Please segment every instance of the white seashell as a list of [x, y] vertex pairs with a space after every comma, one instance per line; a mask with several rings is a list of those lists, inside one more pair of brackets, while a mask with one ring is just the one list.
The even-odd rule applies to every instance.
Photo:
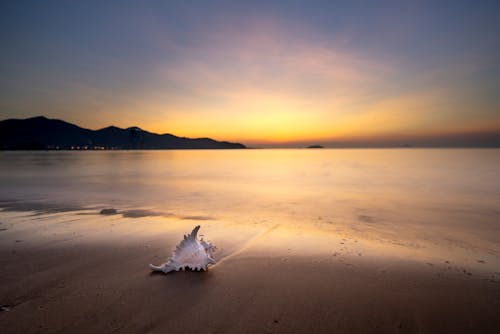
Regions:
[[199, 224], [192, 230], [191, 234], [185, 235], [183, 240], [177, 246], [172, 256], [164, 264], [157, 266], [150, 264], [150, 268], [155, 271], [161, 271], [165, 273], [173, 271], [178, 271], [187, 268], [194, 270], [207, 270], [208, 264], [215, 264], [216, 262], [213, 258], [213, 254], [216, 248], [215, 246], [210, 243], [203, 240], [203, 238], [199, 240], [197, 238], [197, 234], [200, 228]]

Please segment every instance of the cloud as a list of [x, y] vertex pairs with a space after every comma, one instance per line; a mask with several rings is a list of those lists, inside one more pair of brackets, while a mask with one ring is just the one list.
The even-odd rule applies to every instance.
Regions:
[[160, 64], [153, 86], [160, 88], [149, 97], [164, 106], [164, 113], [168, 115], [168, 124], [172, 132], [182, 132], [187, 135], [203, 134], [208, 135], [224, 132], [227, 138], [234, 139], [237, 135], [247, 139], [260, 137], [281, 140], [327, 130], [322, 123], [336, 115], [344, 114], [373, 93], [373, 87], [381, 84], [395, 71], [390, 65], [348, 47], [341, 39], [338, 43], [334, 40], [290, 32], [286, 27], [274, 25], [266, 22], [266, 24], [249, 27], [246, 33], [226, 31], [211, 31], [196, 44], [176, 50], [180, 53]]
[[[78, 54], [65, 66], [55, 63], [48, 67], [29, 68], [22, 77], [16, 71], [17, 89], [4, 90], [0, 107], [4, 110], [13, 110], [16, 115], [44, 114], [69, 120], [91, 128], [98, 128], [111, 124], [124, 127], [135, 125], [151, 131], [195, 137], [202, 136], [246, 142], [275, 142], [404, 134], [413, 133], [431, 133], [499, 128], [498, 69], [497, 58], [486, 52], [453, 54], [445, 53], [428, 54], [416, 52], [417, 46], [395, 49], [412, 44], [412, 33], [396, 30], [397, 41], [404, 42], [391, 47], [391, 40], [382, 40], [387, 28], [359, 37], [361, 31], [348, 33], [339, 29], [321, 29], [310, 20], [297, 21], [274, 14], [227, 15], [214, 11], [206, 15], [189, 7], [179, 20], [168, 20], [154, 12], [142, 13], [134, 22], [135, 43], [132, 51], [119, 43], [117, 49], [125, 52], [99, 52], [91, 56]], [[444, 50], [428, 42], [429, 50]], [[379, 36], [375, 43], [369, 36]]]

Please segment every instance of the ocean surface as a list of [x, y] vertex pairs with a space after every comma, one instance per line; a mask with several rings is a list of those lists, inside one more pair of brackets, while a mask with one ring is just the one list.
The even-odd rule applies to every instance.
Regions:
[[84, 210], [96, 212], [109, 206], [126, 213], [125, 218], [168, 216], [211, 222], [223, 221], [233, 224], [278, 224], [298, 228], [337, 232], [383, 243], [404, 245], [412, 249], [429, 249], [433, 245], [466, 261], [480, 260], [500, 269], [500, 149], [256, 149], [249, 150], [99, 151], [0, 152], [0, 209], [0, 221], [6, 212], [29, 211], [44, 213]]

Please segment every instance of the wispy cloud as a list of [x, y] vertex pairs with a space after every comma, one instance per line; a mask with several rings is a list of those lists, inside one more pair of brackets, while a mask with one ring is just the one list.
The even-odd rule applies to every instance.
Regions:
[[[455, 22], [429, 9], [427, 3], [376, 8], [369, 6], [364, 16], [347, 19], [341, 15], [366, 10], [357, 6], [340, 8], [330, 16], [304, 5], [291, 10], [281, 4], [254, 5], [228, 5], [210, 10], [187, 5], [142, 7], [138, 13], [120, 12], [117, 21], [125, 27], [126, 39], [115, 24], [110, 26], [107, 17], [97, 20], [104, 35], [88, 35], [87, 30], [79, 31], [89, 45], [65, 43], [50, 37], [45, 45], [38, 40], [34, 45], [45, 50], [41, 58], [35, 58], [29, 67], [10, 59], [4, 66], [8, 75], [1, 78], [0, 111], [8, 115], [28, 116], [39, 113], [62, 118], [93, 128], [114, 124], [120, 126], [136, 125], [155, 132], [168, 132], [186, 136], [209, 136], [221, 139], [260, 143], [391, 135], [446, 133], [469, 130], [488, 130], [500, 128], [500, 100], [498, 92], [498, 39], [485, 28], [497, 26], [494, 20], [478, 28], [471, 23], [460, 28], [461, 36], [437, 27], [455, 27]], [[452, 7], [452, 14], [466, 19], [468, 13]], [[478, 23], [484, 12], [478, 12], [470, 17]], [[471, 48], [461, 44], [462, 38], [466, 38]], [[296, 12], [300, 8], [309, 10], [307, 14]]]

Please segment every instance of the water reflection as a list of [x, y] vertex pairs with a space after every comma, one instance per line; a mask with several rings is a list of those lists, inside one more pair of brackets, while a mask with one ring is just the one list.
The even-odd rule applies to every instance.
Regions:
[[500, 165], [499, 150], [392, 149], [300, 150], [246, 150], [224, 151], [210, 150], [166, 151], [42, 152], [0, 152], [0, 199], [16, 199], [22, 202], [66, 203], [68, 207], [93, 206], [111, 206], [142, 217], [146, 211], [137, 211], [137, 208], [150, 207], [147, 217], [167, 212], [186, 219], [212, 221], [215, 216], [218, 220], [240, 224], [273, 225], [277, 223], [290, 227], [314, 229], [361, 236], [368, 240], [401, 243], [409, 245], [424, 242], [468, 248], [474, 247], [498, 253], [500, 242], [500, 207], [500, 180], [497, 176]]

